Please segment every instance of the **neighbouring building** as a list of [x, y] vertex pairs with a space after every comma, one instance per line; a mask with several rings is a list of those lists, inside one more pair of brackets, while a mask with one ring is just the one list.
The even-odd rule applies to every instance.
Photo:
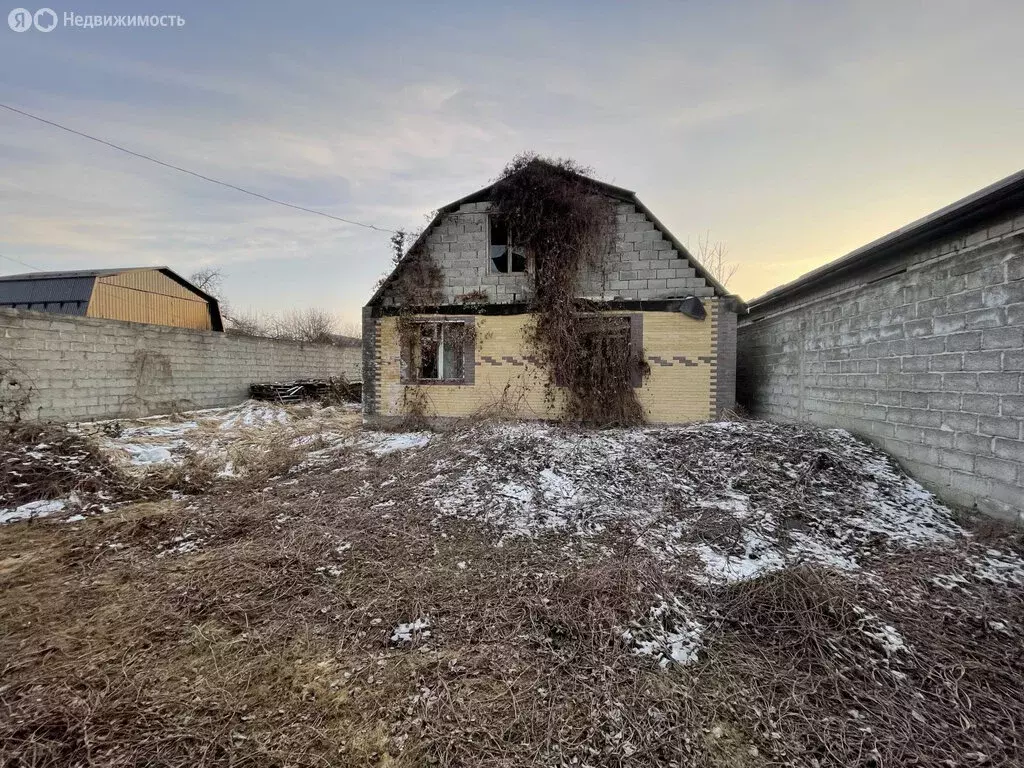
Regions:
[[880, 443], [917, 478], [950, 501], [1009, 519], [1024, 519], [1024, 174], [1023, 170], [752, 301], [738, 329], [739, 399], [755, 416], [845, 428]]
[[39, 272], [0, 277], [0, 307], [202, 330], [223, 331], [218, 301], [166, 267], [131, 268], [58, 272]]
[[[537, 324], [536, 289], [545, 276], [538, 253], [517, 245], [515, 234], [491, 204], [498, 182], [443, 207], [368, 303], [363, 312], [363, 360], [364, 414], [370, 422], [402, 419], [414, 409], [433, 419], [493, 414], [542, 419], [561, 417], [566, 389], [541, 364], [529, 340]], [[713, 419], [735, 405], [735, 336], [737, 311], [742, 307], [630, 191], [572, 173], [573, 178], [607, 203], [610, 225], [598, 267], [588, 264], [577, 277], [574, 296], [588, 299], [601, 339], [585, 339], [588, 348], [632, 355], [638, 363], [628, 382], [647, 422], [674, 423]], [[435, 286], [430, 299], [413, 298], [400, 287], [430, 281]]]

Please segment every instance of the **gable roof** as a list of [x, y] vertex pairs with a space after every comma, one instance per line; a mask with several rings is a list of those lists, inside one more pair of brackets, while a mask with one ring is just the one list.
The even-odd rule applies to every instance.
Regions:
[[[704, 279], [714, 290], [717, 297], [734, 297], [703, 265], [698, 262], [686, 248], [639, 199], [634, 191], [573, 172], [561, 170], [584, 181], [606, 195], [621, 202], [632, 204], [647, 217], [680, 254], [694, 268], [696, 275]], [[424, 244], [430, 231], [439, 224], [445, 215], [458, 211], [462, 205], [489, 201], [494, 188], [502, 180], [498, 180], [478, 190], [441, 207], [392, 271], [376, 290], [368, 302], [367, 307], [375, 305], [411, 255]], [[551, 164], [539, 159], [534, 159], [533, 163]]]
[[35, 304], [54, 305], [64, 314], [85, 315], [96, 279], [128, 272], [144, 270], [158, 271], [205, 301], [209, 305], [212, 328], [216, 331], [222, 331], [223, 327], [218, 300], [205, 292], [166, 266], [117, 268], [62, 271], [46, 271], [0, 276], [0, 306], [19, 304]]
[[1015, 207], [1024, 206], [1024, 170], [1021, 170], [867, 244], [835, 260], [815, 269], [748, 302], [749, 311], [754, 312], [785, 300], [794, 298], [819, 285], [851, 274], [882, 260], [900, 250], [918, 245], [956, 229], [965, 227], [984, 218]]

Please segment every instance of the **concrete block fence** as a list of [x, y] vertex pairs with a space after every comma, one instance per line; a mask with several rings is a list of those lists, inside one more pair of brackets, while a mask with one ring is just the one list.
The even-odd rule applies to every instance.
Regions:
[[27, 395], [28, 401], [24, 415], [29, 418], [60, 421], [135, 417], [176, 411], [236, 404], [247, 397], [249, 384], [258, 381], [285, 381], [308, 377], [344, 376], [350, 380], [360, 379], [360, 348], [299, 343], [156, 326], [0, 308], [0, 397], [9, 402]]
[[1007, 519], [1024, 519], [1024, 216], [1018, 211], [948, 235], [936, 242], [909, 250], [852, 277], [759, 312], [742, 319], [737, 333], [740, 400], [758, 417], [844, 427], [877, 442], [902, 462], [913, 475], [948, 499]]

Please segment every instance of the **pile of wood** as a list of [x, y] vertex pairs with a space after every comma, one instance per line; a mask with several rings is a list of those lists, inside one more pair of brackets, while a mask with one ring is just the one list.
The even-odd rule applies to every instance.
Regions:
[[251, 399], [284, 403], [295, 403], [305, 400], [316, 400], [324, 403], [361, 402], [362, 382], [349, 382], [342, 378], [332, 378], [325, 379], [306, 379], [289, 382], [257, 383], [250, 384], [249, 391]]

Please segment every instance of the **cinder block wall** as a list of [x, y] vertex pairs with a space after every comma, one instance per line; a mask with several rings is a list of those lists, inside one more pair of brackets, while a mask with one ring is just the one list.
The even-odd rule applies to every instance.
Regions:
[[352, 381], [360, 378], [360, 348], [307, 344], [227, 335], [219, 333], [7, 309], [0, 309], [0, 397], [9, 400], [28, 390], [27, 418], [61, 421], [131, 417], [239, 403], [247, 397], [249, 383], [264, 381], [286, 381], [306, 377], [344, 376]]
[[1024, 217], [1018, 211], [906, 251], [852, 277], [742, 319], [738, 331], [739, 400], [759, 417], [847, 428], [882, 445], [918, 479], [951, 501], [1006, 518], [1024, 520]]
[[[590, 271], [581, 277], [581, 292], [588, 297], [611, 299], [615, 297], [628, 300], [651, 299], [689, 295], [712, 297], [714, 291], [680, 252], [676, 251], [648, 217], [631, 204], [617, 203], [616, 208], [616, 229], [614, 250], [605, 258], [607, 273], [600, 275]], [[512, 303], [528, 301], [532, 294], [532, 278], [525, 274], [496, 274], [491, 272], [488, 251], [488, 202], [462, 204], [459, 211], [446, 214], [426, 235], [426, 250], [441, 269], [442, 304], [458, 304], [460, 296], [481, 290], [487, 293], [487, 303]], [[386, 306], [395, 306], [398, 298], [385, 291], [382, 302]]]

